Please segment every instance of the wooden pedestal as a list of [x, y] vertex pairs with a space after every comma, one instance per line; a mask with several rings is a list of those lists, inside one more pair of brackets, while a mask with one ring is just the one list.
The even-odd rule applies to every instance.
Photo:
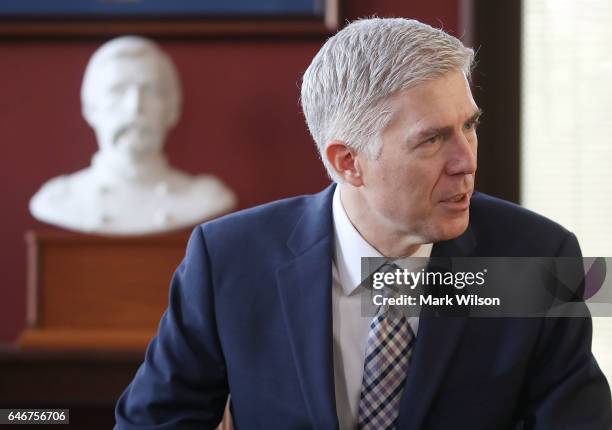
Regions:
[[28, 255], [28, 291], [27, 316], [28, 326], [17, 343], [24, 349], [106, 351], [143, 351], [155, 332], [160, 318], [167, 305], [169, 283], [174, 272], [184, 255], [189, 232], [164, 235], [122, 238], [112, 238], [64, 232], [42, 233], [29, 231], [26, 235]]

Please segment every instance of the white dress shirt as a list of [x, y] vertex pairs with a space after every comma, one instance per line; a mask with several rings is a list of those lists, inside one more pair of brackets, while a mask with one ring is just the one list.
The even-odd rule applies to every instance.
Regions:
[[[361, 284], [361, 257], [384, 257], [365, 240], [351, 223], [343, 207], [340, 196], [340, 186], [337, 186], [334, 193], [332, 206], [335, 240], [335, 247], [332, 268], [333, 272], [332, 291], [333, 342], [335, 396], [337, 411], [341, 430], [356, 429], [359, 403], [369, 326], [372, 320], [372, 316], [362, 316], [361, 307], [362, 294], [367, 292]], [[430, 257], [432, 244], [423, 244], [411, 257]], [[416, 336], [419, 322], [418, 317], [411, 317], [408, 322]]]

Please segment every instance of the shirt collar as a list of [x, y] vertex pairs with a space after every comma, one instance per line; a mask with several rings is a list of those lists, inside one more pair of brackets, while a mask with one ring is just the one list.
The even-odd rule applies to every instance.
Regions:
[[[332, 203], [332, 211], [334, 227], [335, 244], [334, 255], [334, 260], [344, 295], [349, 295], [362, 283], [361, 270], [361, 257], [382, 257], [384, 256], [365, 240], [353, 225], [347, 215], [341, 200], [340, 191], [340, 185], [337, 185], [334, 192]], [[432, 243], [421, 245], [418, 249], [411, 257], [429, 257], [432, 249]], [[396, 264], [401, 267], [405, 264], [399, 259]]]

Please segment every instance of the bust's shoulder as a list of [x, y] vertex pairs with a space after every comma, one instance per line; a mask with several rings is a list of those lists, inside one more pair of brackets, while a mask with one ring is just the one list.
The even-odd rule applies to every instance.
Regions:
[[78, 209], [84, 206], [89, 207], [88, 203], [84, 201], [84, 196], [92, 194], [92, 180], [89, 169], [83, 169], [76, 172], [57, 176], [46, 181], [32, 197], [29, 203], [29, 208], [32, 215], [39, 220], [67, 228], [73, 228], [83, 222], [83, 211]]
[[55, 177], [48, 180], [44, 183], [36, 194], [44, 196], [63, 195], [69, 193], [71, 186], [71, 174], [63, 174], [59, 176]]
[[38, 199], [50, 200], [54, 201], [57, 199], [68, 198], [75, 193], [75, 190], [80, 190], [91, 185], [92, 181], [90, 169], [83, 169], [73, 173], [60, 175], [47, 180], [36, 193], [33, 198]]
[[213, 175], [207, 174], [201, 174], [193, 175], [187, 172], [173, 168], [169, 168], [158, 178], [157, 182], [163, 182], [169, 184], [172, 188], [181, 189], [186, 192], [192, 191], [212, 193], [229, 192], [231, 191], [227, 185], [219, 178]]
[[234, 194], [229, 187], [219, 178], [213, 175], [207, 174], [198, 174], [200, 175], [193, 176], [191, 181], [192, 187], [202, 191], [205, 191], [209, 193], [214, 195], [227, 194]]

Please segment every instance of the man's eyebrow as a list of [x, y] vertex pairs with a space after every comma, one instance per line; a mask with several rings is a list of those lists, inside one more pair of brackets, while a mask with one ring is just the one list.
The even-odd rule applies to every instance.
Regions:
[[[424, 139], [432, 136], [441, 135], [445, 135], [451, 133], [453, 128], [452, 126], [443, 126], [441, 127], [432, 127], [421, 130], [416, 133], [414, 139], [417, 140]], [[466, 122], [478, 122], [483, 113], [483, 109], [477, 109], [467, 120]]]
[[419, 141], [433, 136], [450, 134], [448, 133], [452, 132], [453, 127], [449, 126], [442, 127], [432, 127], [421, 130], [415, 134], [414, 139]]
[[472, 115], [468, 121], [473, 122], [477, 122], [483, 114], [483, 110], [480, 108], [479, 107], [473, 115]]

